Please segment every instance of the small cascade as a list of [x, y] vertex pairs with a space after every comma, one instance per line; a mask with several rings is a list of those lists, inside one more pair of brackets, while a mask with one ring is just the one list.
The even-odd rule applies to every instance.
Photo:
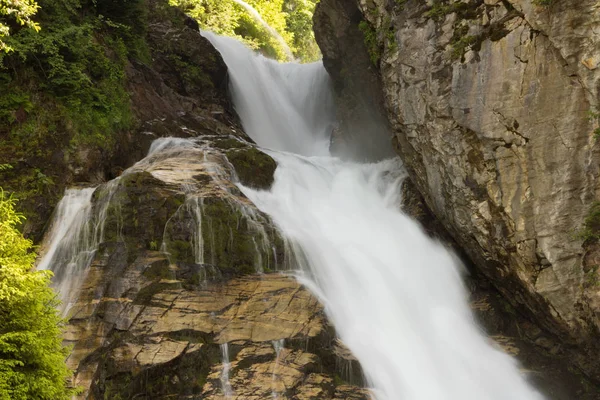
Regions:
[[[243, 249], [248, 255], [247, 267], [263, 273], [264, 268], [274, 267], [274, 231], [269, 220], [252, 205], [232, 182], [236, 179], [235, 172], [223, 152], [212, 147], [213, 140], [234, 139], [221, 136], [204, 136], [197, 138], [161, 138], [154, 141], [146, 157], [127, 170], [119, 177], [96, 188], [69, 189], [57, 207], [50, 230], [45, 241], [43, 254], [38, 263], [38, 269], [51, 269], [55, 275], [53, 283], [60, 293], [64, 313], [76, 302], [78, 291], [87, 275], [88, 270], [101, 243], [108, 242], [125, 243], [127, 239], [124, 230], [129, 227], [128, 235], [132, 235], [132, 225], [136, 226], [134, 211], [121, 209], [131, 202], [129, 190], [135, 190], [137, 179], [146, 179], [148, 173], [164, 183], [174, 197], [182, 196], [184, 200], [165, 221], [161, 230], [162, 236], [151, 241], [150, 250], [160, 250], [168, 256], [172, 263], [183, 262], [193, 269], [201, 286], [211, 279], [220, 277], [219, 265], [232, 264], [227, 257], [236, 252], [227, 250], [235, 247], [240, 240], [245, 241]], [[240, 146], [251, 146], [240, 139]]]
[[220, 345], [222, 356], [222, 363], [223, 367], [221, 377], [221, 385], [223, 393], [225, 399], [230, 399], [234, 394], [232, 387], [229, 380], [229, 376], [231, 365], [229, 355], [229, 350], [228, 343], [224, 343]]
[[[64, 196], [58, 204], [51, 223], [51, 227], [44, 242], [44, 249], [37, 265], [38, 270], [50, 269], [54, 274], [52, 285], [57, 291], [61, 302], [60, 309], [65, 316], [77, 299], [78, 290], [86, 277], [88, 269], [100, 245], [104, 240], [105, 228], [109, 207], [118, 185], [118, 178], [98, 188], [67, 189]], [[123, 223], [117, 219], [117, 230], [119, 233]], [[91, 200], [96, 196], [95, 205]], [[117, 206], [116, 214], [119, 215]]]
[[186, 201], [187, 212], [193, 215], [196, 228], [192, 237], [193, 244], [194, 260], [197, 265], [204, 265], [204, 241], [202, 229], [202, 210], [203, 202], [202, 198], [195, 196], [189, 196]]
[[50, 269], [54, 272], [53, 285], [58, 291], [63, 313], [66, 313], [74, 301], [73, 294], [74, 289], [78, 288], [85, 278], [85, 272], [91, 261], [97, 248], [96, 236], [93, 227], [90, 223], [92, 208], [92, 198], [95, 188], [84, 188], [82, 189], [67, 189], [62, 199], [58, 204], [51, 223], [51, 227], [47, 235], [46, 245], [44, 245], [42, 254], [37, 265], [37, 269], [42, 270]]
[[272, 395], [273, 399], [279, 399], [279, 392], [277, 384], [278, 375], [277, 374], [277, 370], [279, 365], [280, 355], [285, 343], [285, 339], [272, 340], [272, 344], [276, 354], [276, 356], [273, 367], [272, 378]]

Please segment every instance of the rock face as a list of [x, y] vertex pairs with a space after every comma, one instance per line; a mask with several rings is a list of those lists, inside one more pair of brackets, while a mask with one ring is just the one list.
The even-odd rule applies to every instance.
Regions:
[[338, 125], [332, 134], [331, 151], [336, 155], [353, 159], [379, 159], [392, 156], [391, 145], [392, 134], [383, 108], [382, 85], [367, 53], [362, 34], [357, 27], [363, 15], [353, 2], [341, 0], [329, 1], [326, 6], [317, 6], [314, 17], [317, 22], [314, 26], [315, 34], [324, 55], [323, 62], [329, 72], [335, 71], [339, 79], [334, 79], [334, 89], [337, 98], [336, 117]]
[[[396, 140], [396, 148], [427, 205], [482, 272], [507, 299], [554, 336], [559, 336], [564, 348], [587, 373], [600, 380], [598, 360], [599, 296], [598, 278], [593, 256], [583, 257], [582, 239], [576, 238], [600, 189], [598, 177], [600, 157], [593, 133], [599, 122], [594, 113], [598, 105], [600, 7], [595, 0], [556, 0], [546, 7], [530, 0], [398, 1], [376, 0], [323, 0], [315, 17], [315, 30], [327, 67], [338, 87], [351, 87], [350, 79], [372, 80], [374, 75], [381, 79], [382, 94], [364, 94], [376, 105], [383, 94], [386, 112]], [[366, 46], [356, 45], [356, 34], [362, 32]], [[354, 67], [352, 56], [358, 51], [364, 52]], [[363, 61], [369, 54], [374, 65], [367, 67]], [[357, 9], [365, 21], [358, 26]], [[345, 17], [331, 17], [341, 11]], [[354, 32], [343, 37], [338, 32]]]
[[[272, 397], [302, 399], [317, 398], [328, 399], [347, 398], [339, 393], [347, 391], [366, 400], [366, 393], [354, 386], [341, 384], [341, 378], [336, 373], [336, 362], [357, 363], [352, 359], [345, 359], [335, 340], [331, 327], [327, 325], [320, 304], [291, 278], [279, 274], [253, 275], [220, 282], [213, 282], [192, 290], [185, 269], [170, 267], [165, 255], [155, 252], [142, 253], [116, 280], [106, 281], [106, 266], [94, 265], [83, 290], [81, 300], [74, 309], [66, 338], [76, 344], [68, 364], [77, 368], [75, 383], [89, 389], [89, 399], [116, 398], [179, 398], [218, 399], [225, 397], [224, 390], [236, 399], [256, 399]], [[104, 297], [95, 300], [85, 297], [100, 288], [104, 289]], [[162, 269], [166, 277], [154, 281], [151, 276]], [[148, 286], [156, 285], [149, 293]]]

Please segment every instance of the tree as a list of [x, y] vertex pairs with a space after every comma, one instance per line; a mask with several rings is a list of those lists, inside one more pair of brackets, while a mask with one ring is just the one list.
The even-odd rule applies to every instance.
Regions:
[[67, 387], [67, 380], [71, 375], [64, 361], [69, 351], [62, 345], [61, 332], [62, 321], [56, 308], [58, 301], [54, 292], [49, 286], [51, 273], [44, 271], [36, 271], [32, 268], [36, 256], [32, 249], [32, 242], [24, 238], [17, 228], [24, 218], [14, 210], [15, 200], [8, 196], [0, 188], [0, 400], [69, 400], [75, 391]]
[[35, 0], [0, 0], [0, 52], [8, 52], [13, 49], [2, 40], [10, 34], [10, 24], [16, 23], [33, 29], [39, 31], [40, 27], [32, 18], [38, 11], [39, 7]]
[[[312, 18], [317, 0], [170, 0], [170, 4], [184, 9], [189, 15], [197, 20], [202, 28], [222, 35], [235, 37], [244, 42], [250, 47], [259, 51], [265, 55], [283, 61], [288, 60], [288, 46], [296, 58], [304, 62], [317, 61], [320, 57], [320, 52], [314, 38], [312, 27]], [[277, 32], [278, 37], [274, 37], [273, 32], [267, 29], [248, 12], [248, 7], [252, 7], [269, 26]]]

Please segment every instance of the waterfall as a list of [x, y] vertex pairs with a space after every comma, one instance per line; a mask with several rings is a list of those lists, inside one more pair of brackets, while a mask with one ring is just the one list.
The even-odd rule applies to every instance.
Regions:
[[[231, 90], [236, 110], [243, 122], [245, 129], [258, 144], [266, 148], [308, 155], [328, 155], [329, 138], [335, 122], [333, 98], [327, 73], [320, 63], [304, 64], [288, 63], [282, 64], [251, 52], [240, 42], [231, 38], [217, 36], [209, 32], [202, 33], [217, 45], [226, 62], [236, 60], [235, 71], [229, 75], [232, 82]], [[276, 110], [284, 117], [280, 118], [266, 117]]]
[[513, 359], [496, 348], [475, 323], [455, 258], [440, 244], [428, 238], [418, 225], [399, 210], [401, 181], [406, 176], [401, 164], [396, 158], [370, 164], [344, 162], [328, 155], [328, 139], [334, 117], [329, 84], [322, 63], [306, 65], [278, 64], [255, 54], [231, 39], [204, 33], [220, 51], [229, 68], [234, 104], [248, 134], [278, 161], [274, 184], [270, 191], [242, 190], [257, 206], [272, 217], [295, 249], [298, 278], [320, 298], [341, 339], [358, 359], [376, 399], [431, 400], [531, 400], [542, 398], [525, 380]]
[[54, 277], [54, 286], [58, 292], [63, 313], [66, 313], [74, 301], [72, 297], [75, 288], [79, 287], [85, 278], [87, 268], [92, 259], [97, 247], [97, 243], [90, 220], [92, 209], [92, 196], [95, 188], [84, 188], [82, 189], [67, 189], [63, 197], [57, 206], [47, 237], [46, 244], [42, 249], [42, 254], [37, 266], [39, 270], [53, 269]]
[[220, 345], [222, 356], [222, 363], [223, 367], [221, 375], [221, 381], [222, 391], [225, 399], [230, 399], [234, 394], [232, 387], [229, 380], [229, 375], [231, 368], [228, 343], [224, 343]]

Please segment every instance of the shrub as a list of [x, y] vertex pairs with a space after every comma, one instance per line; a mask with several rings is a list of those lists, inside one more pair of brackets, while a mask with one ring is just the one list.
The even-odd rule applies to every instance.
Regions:
[[57, 303], [55, 294], [49, 286], [51, 274], [46, 271], [36, 271], [32, 269], [35, 258], [31, 241], [24, 238], [17, 228], [24, 217], [14, 211], [15, 200], [7, 197], [0, 188], [0, 399], [25, 400], [33, 399], [48, 400], [70, 399], [75, 391], [66, 387], [70, 372], [64, 363], [68, 352], [62, 345], [61, 328], [62, 321], [56, 309]]

